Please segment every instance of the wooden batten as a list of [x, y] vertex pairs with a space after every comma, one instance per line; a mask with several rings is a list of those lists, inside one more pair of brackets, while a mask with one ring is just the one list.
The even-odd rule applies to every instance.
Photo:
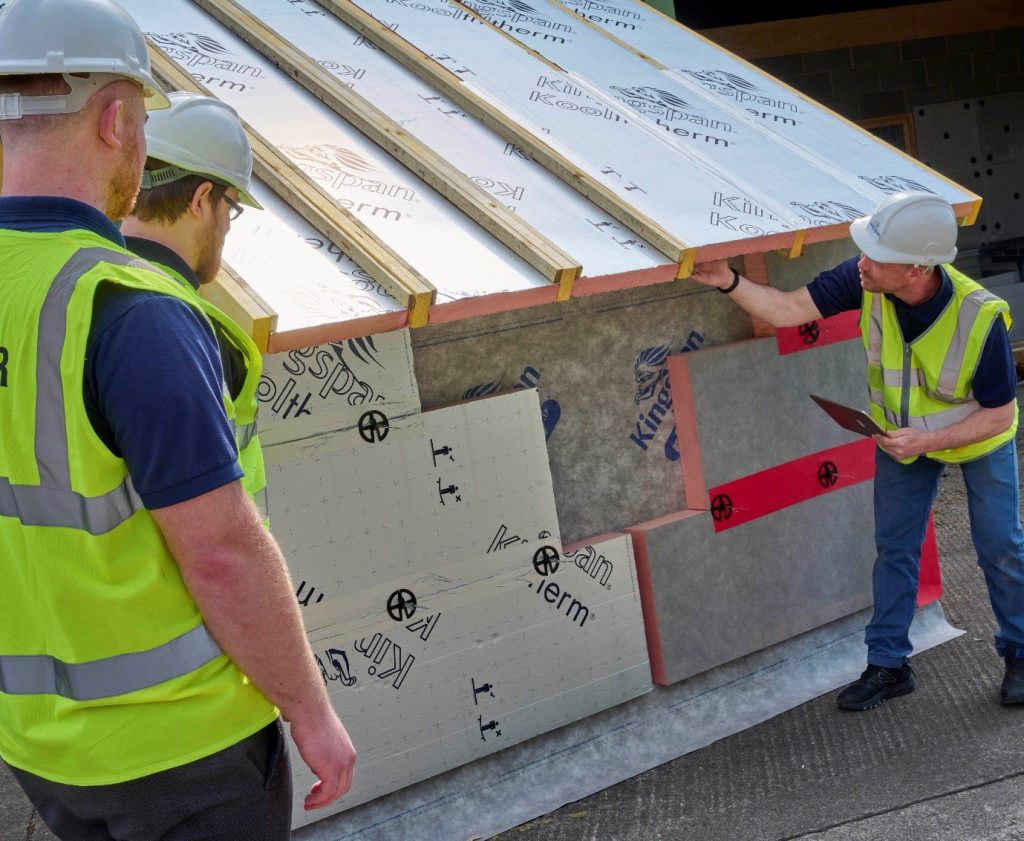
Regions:
[[261, 352], [267, 352], [271, 334], [277, 330], [278, 317], [269, 306], [230, 266], [222, 262], [221, 269], [216, 278], [211, 282], [200, 287], [202, 297], [214, 304], [230, 316], [244, 330], [249, 334]]
[[678, 263], [683, 261], [690, 245], [644, 214], [577, 166], [536, 134], [494, 105], [485, 96], [369, 14], [352, 3], [341, 0], [320, 0], [320, 5], [436, 89], [456, 105], [517, 146], [553, 174], [629, 229], [642, 237]]
[[[246, 123], [242, 122], [252, 146], [254, 161], [254, 174], [320, 232], [340, 247], [363, 269], [386, 289], [409, 313], [409, 326], [423, 326], [428, 322], [429, 308], [436, 298], [436, 289], [425, 277], [392, 250], [349, 211], [329, 196], [310, 178]], [[153, 69], [157, 76], [171, 88], [211, 96], [210, 92], [151, 43], [150, 52]]]
[[452, 203], [495, 238], [552, 282], [564, 287], [567, 277], [569, 285], [581, 272], [581, 265], [528, 223], [494, 198], [441, 155], [411, 135], [385, 113], [351, 89], [341, 84], [311, 58], [232, 0], [192, 0], [200, 7], [295, 80], [316, 97]]

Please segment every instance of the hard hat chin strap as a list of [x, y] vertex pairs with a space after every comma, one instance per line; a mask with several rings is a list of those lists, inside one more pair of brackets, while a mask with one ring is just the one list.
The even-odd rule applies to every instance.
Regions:
[[144, 171], [140, 189], [145, 190], [156, 188], [185, 178], [196, 173], [187, 171], [176, 166], [171, 165], [161, 169], [149, 171]]
[[71, 89], [68, 94], [45, 96], [26, 96], [16, 93], [0, 94], [0, 120], [16, 120], [28, 116], [64, 114], [76, 113], [82, 109], [94, 93], [103, 87], [115, 81], [127, 80], [127, 77], [110, 73], [92, 73], [82, 76], [63, 73], [62, 77]]

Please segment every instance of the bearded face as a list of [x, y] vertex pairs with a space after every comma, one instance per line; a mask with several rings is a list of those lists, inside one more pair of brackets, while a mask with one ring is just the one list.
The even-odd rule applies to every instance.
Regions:
[[121, 220], [132, 213], [139, 192], [146, 155], [144, 130], [145, 114], [141, 90], [138, 95], [124, 101], [126, 130], [121, 150], [121, 158], [113, 176], [108, 184], [105, 205], [105, 215], [114, 220]]

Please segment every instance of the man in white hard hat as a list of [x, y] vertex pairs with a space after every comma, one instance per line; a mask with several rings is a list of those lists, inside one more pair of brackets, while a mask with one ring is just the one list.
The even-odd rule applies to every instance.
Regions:
[[871, 417], [886, 433], [877, 436], [874, 506], [877, 555], [873, 571], [874, 613], [865, 633], [869, 663], [861, 677], [838, 694], [839, 707], [863, 711], [915, 690], [915, 679], [907, 660], [912, 650], [908, 632], [915, 612], [921, 547], [938, 482], [947, 464], [960, 464], [967, 488], [971, 531], [998, 625], [994, 646], [1006, 663], [1000, 698], [1003, 704], [1024, 704], [1024, 533], [1022, 529], [1015, 434], [1017, 427], [1016, 378], [1008, 334], [1010, 319], [1007, 304], [949, 265], [956, 255], [957, 223], [951, 205], [932, 193], [916, 192], [887, 196], [871, 214], [852, 223], [851, 235], [862, 254], [820, 275], [804, 288], [786, 292], [748, 281], [722, 261], [697, 264], [693, 278], [728, 295], [748, 313], [775, 326], [794, 326], [849, 310], [858, 310], [867, 361]]
[[114, 222], [130, 211], [143, 174], [145, 108], [166, 108], [168, 100], [152, 78], [143, 36], [131, 18], [111, 0], [12, 0], [0, 17], [0, 137], [4, 150], [0, 224], [0, 562], [0, 753], [54, 834], [65, 839], [286, 839], [290, 822], [290, 785], [278, 709], [288, 718], [298, 751], [319, 779], [306, 799], [307, 809], [329, 804], [351, 786], [355, 753], [331, 706], [303, 629], [287, 568], [242, 483], [235, 438], [225, 409], [219, 351], [207, 316], [189, 290], [128, 252]]
[[[249, 142], [234, 108], [216, 99], [182, 92], [169, 93], [170, 107], [151, 114], [146, 126], [147, 159], [135, 208], [120, 226], [129, 250], [174, 277], [185, 289], [196, 290], [215, 279], [220, 268], [223, 248], [231, 223], [246, 207], [262, 209], [250, 192], [253, 160]], [[241, 396], [252, 404], [244, 409], [247, 424], [256, 414], [255, 384], [259, 380], [261, 360], [257, 350], [231, 319], [196, 295], [196, 301], [208, 311], [218, 338], [226, 384], [236, 405]], [[247, 467], [246, 451], [251, 445], [254, 457], [260, 450], [253, 435], [239, 441], [240, 461], [248, 477], [255, 473], [262, 477], [262, 464]], [[258, 497], [263, 485], [258, 479], [249, 492]]]

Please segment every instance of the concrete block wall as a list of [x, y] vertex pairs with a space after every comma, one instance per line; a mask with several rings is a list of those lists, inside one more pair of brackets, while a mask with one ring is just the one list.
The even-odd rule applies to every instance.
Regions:
[[871, 45], [764, 58], [754, 61], [759, 67], [840, 114], [854, 121], [905, 113], [915, 107], [968, 98], [1024, 91], [1024, 26], [929, 38], [888, 42]]

